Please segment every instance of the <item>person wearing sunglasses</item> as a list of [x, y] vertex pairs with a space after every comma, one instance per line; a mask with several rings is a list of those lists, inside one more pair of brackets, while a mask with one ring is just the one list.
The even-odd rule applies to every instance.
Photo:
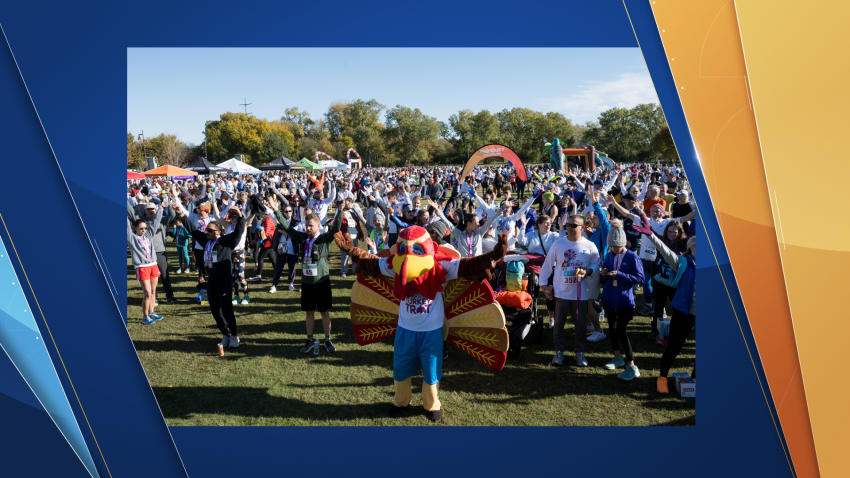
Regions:
[[164, 209], [158, 208], [150, 225], [143, 219], [137, 219], [132, 222], [128, 216], [127, 223], [127, 240], [133, 265], [136, 272], [136, 277], [145, 292], [142, 301], [142, 311], [144, 315], [141, 322], [145, 325], [151, 325], [164, 317], [154, 314], [155, 290], [160, 273], [157, 263], [157, 259], [153, 244], [154, 237], [163, 226], [161, 221]]
[[540, 284], [548, 284], [550, 277], [553, 277], [552, 285], [541, 286], [548, 297], [555, 296], [555, 312], [553, 334], [555, 353], [551, 364], [563, 366], [564, 342], [564, 328], [567, 316], [572, 314], [575, 327], [575, 359], [579, 367], [589, 366], [583, 352], [587, 341], [587, 328], [586, 324], [588, 304], [588, 280], [582, 280], [599, 271], [600, 258], [597, 248], [592, 242], [581, 236], [585, 225], [583, 216], [573, 214], [565, 225], [567, 237], [557, 240], [548, 251], [540, 272]]
[[[245, 245], [247, 233], [243, 232], [236, 246], [233, 248], [231, 257], [232, 265], [233, 305], [239, 303], [239, 291], [241, 290], [243, 294], [242, 304], [248, 304], [250, 301], [248, 294], [248, 282], [245, 276]], [[225, 230], [225, 234], [229, 234], [235, 231], [239, 216], [231, 210], [227, 213], [227, 225]]]
[[[132, 220], [141, 219], [147, 223], [149, 230], [153, 230], [158, 231], [154, 234], [153, 241], [153, 245], [155, 253], [155, 258], [157, 262], [164, 291], [166, 295], [166, 300], [168, 304], [176, 304], [177, 300], [174, 296], [174, 292], [171, 283], [166, 254], [166, 247], [167, 241], [166, 226], [172, 221], [176, 214], [173, 208], [170, 200], [161, 201], [159, 198], [153, 198], [144, 206], [131, 207], [128, 202], [128, 215]], [[161, 223], [158, 228], [154, 223], [157, 209], [165, 209], [159, 221]], [[154, 300], [156, 303], [156, 298], [154, 295]]]
[[278, 204], [276, 200], [269, 198], [269, 205], [276, 215], [279, 223], [276, 228], [275, 235], [273, 239], [273, 247], [277, 252], [277, 259], [269, 293], [273, 293], [277, 292], [277, 285], [284, 269], [284, 265], [288, 265], [289, 269], [288, 275], [289, 291], [296, 291], [294, 284], [296, 269], [296, 264], [298, 260], [297, 251], [296, 247], [292, 240], [291, 236], [286, 232], [282, 225], [282, 221], [293, 222], [294, 208], [290, 205], [283, 206], [282, 210], [278, 211]]
[[223, 335], [221, 343], [224, 347], [234, 348], [239, 346], [239, 338], [237, 332], [237, 325], [232, 302], [232, 250], [239, 246], [239, 241], [245, 233], [245, 222], [240, 207], [233, 206], [228, 211], [234, 211], [238, 218], [233, 231], [224, 235], [221, 226], [218, 222], [212, 221], [202, 231], [195, 221], [184, 221], [185, 226], [201, 248], [201, 259], [206, 270], [210, 279], [200, 286], [206, 288], [211, 313]]

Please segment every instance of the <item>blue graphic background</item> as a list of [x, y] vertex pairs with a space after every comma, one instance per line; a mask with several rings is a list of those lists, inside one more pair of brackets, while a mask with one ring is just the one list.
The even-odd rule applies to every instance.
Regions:
[[[190, 5], [167, 2], [2, 3], [0, 21], [9, 45], [0, 46], [0, 87], [6, 120], [0, 130], [6, 169], [0, 183], [0, 211], [8, 229], [0, 231], [3, 241], [13, 238], [57, 345], [47, 349], [100, 476], [201, 476], [226, 471], [237, 476], [277, 476], [304, 473], [307, 468], [369, 476], [397, 474], [395, 466], [381, 466], [381, 458], [393, 458], [403, 443], [421, 460], [433, 454], [438, 472], [453, 474], [474, 469], [476, 474], [575, 473], [590, 476], [611, 474], [611, 452], [625, 459], [632, 476], [657, 476], [678, 461], [688, 464], [691, 476], [793, 476], [764, 377], [682, 111], [648, 1], [375, 3], [341, 2], [275, 4], [261, 7], [218, 2]], [[698, 263], [701, 297], [700, 351], [701, 384], [698, 426], [691, 428], [330, 428], [167, 428], [124, 325], [126, 264], [123, 155], [126, 135], [126, 52], [128, 47], [384, 46], [417, 47], [636, 47], [639, 41], [700, 208], [700, 241], [711, 239], [713, 255], [701, 255]], [[44, 415], [18, 387], [4, 385], [4, 434], [16, 437], [11, 463], [21, 471], [30, 463], [65, 459], [68, 477], [84, 468], [57, 445], [58, 430], [42, 425]], [[414, 476], [434, 473], [413, 461], [406, 472]], [[18, 420], [17, 410], [32, 410], [32, 424]], [[508, 459], [469, 461], [495, 453]], [[40, 334], [46, 335], [45, 323], [36, 321]], [[18, 277], [23, 277], [20, 265], [12, 264]], [[23, 290], [30, 304], [33, 292]]]

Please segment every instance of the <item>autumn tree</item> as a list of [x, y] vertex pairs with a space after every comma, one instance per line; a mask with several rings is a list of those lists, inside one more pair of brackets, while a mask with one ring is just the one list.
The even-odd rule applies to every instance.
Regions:
[[241, 113], [228, 112], [221, 115], [219, 120], [206, 122], [205, 134], [207, 141], [207, 149], [212, 162], [221, 162], [240, 154], [244, 155], [247, 163], [257, 166], [267, 163], [280, 155], [273, 155], [283, 149], [289, 151], [296, 142], [293, 134], [285, 122], [279, 121], [270, 121]]

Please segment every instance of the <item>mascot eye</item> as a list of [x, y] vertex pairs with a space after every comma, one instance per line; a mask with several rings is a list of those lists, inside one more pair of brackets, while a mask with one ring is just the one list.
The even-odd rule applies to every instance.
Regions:
[[414, 254], [419, 255], [423, 255], [426, 253], [425, 252], [422, 246], [418, 244], [414, 244], [411, 249]]
[[398, 253], [401, 255], [403, 255], [407, 253], [407, 248], [405, 244], [403, 243], [399, 243], [398, 246]]

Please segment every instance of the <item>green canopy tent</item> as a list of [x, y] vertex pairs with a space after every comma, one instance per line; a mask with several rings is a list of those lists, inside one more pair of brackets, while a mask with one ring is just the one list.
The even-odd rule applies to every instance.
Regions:
[[320, 165], [316, 163], [314, 163], [305, 158], [303, 158], [297, 163], [303, 166], [306, 170], [324, 170], [323, 166]]

